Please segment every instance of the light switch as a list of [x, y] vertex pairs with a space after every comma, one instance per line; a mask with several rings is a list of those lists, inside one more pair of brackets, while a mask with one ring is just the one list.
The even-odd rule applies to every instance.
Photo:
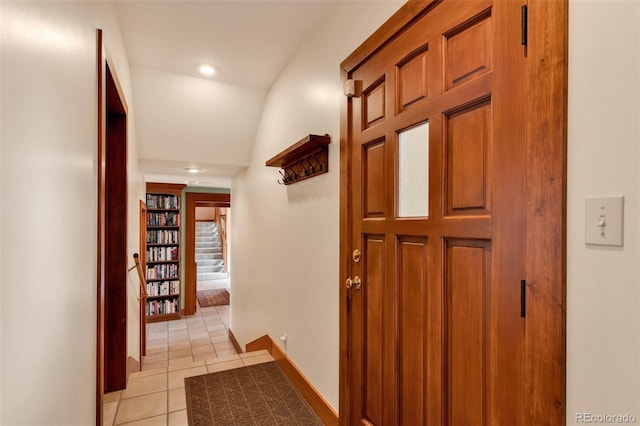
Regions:
[[610, 196], [612, 197], [594, 198], [586, 198], [586, 219], [585, 240], [586, 244], [617, 246], [623, 246], [623, 223], [624, 217], [623, 213], [624, 207], [624, 196]]

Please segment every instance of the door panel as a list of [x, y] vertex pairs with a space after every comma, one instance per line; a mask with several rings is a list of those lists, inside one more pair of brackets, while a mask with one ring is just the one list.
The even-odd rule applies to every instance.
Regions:
[[399, 284], [398, 292], [399, 306], [399, 360], [399, 419], [401, 424], [412, 425], [426, 423], [426, 410], [423, 402], [427, 399], [427, 369], [426, 363], [428, 347], [427, 327], [423, 326], [427, 323], [429, 310], [427, 305], [428, 279], [427, 267], [428, 261], [427, 239], [423, 237], [415, 237], [399, 236], [397, 249], [399, 272], [398, 280]]
[[[524, 127], [517, 118], [524, 96], [523, 63], [518, 28], [506, 22], [519, 22], [519, 6], [508, 2], [472, 2], [444, 1], [437, 4], [368, 59], [350, 71], [348, 77], [358, 82], [363, 93], [350, 99], [349, 120], [351, 211], [349, 222], [352, 242], [362, 245], [362, 261], [349, 263], [350, 277], [362, 277], [362, 286], [348, 289], [349, 424], [376, 425], [523, 425], [525, 393], [523, 382], [524, 323], [518, 312], [520, 280], [524, 275], [524, 169]], [[427, 129], [406, 139], [412, 129]], [[497, 82], [494, 77], [509, 75]]]
[[491, 19], [491, 10], [489, 9], [458, 27], [445, 34], [445, 65], [444, 63], [446, 86], [448, 90], [491, 71], [492, 47], [491, 41], [493, 30]]
[[396, 91], [397, 95], [396, 105], [398, 106], [398, 113], [403, 111], [415, 104], [417, 102], [427, 98], [428, 94], [428, 44], [426, 44], [399, 62], [396, 68], [397, 82], [397, 87]]
[[384, 271], [385, 245], [384, 236], [365, 236], [364, 264], [365, 268], [362, 279], [367, 282], [368, 287], [366, 292], [355, 289], [361, 294], [364, 314], [364, 322], [363, 327], [364, 333], [363, 388], [364, 400], [363, 409], [364, 419], [372, 424], [382, 424], [382, 408], [384, 404], [383, 357], [382, 355], [385, 347], [384, 318], [383, 302], [385, 298], [385, 287], [386, 283]]
[[485, 425], [486, 383], [485, 352], [487, 347], [488, 303], [488, 292], [490, 256], [489, 242], [450, 240], [447, 244], [445, 277], [446, 275], [446, 302], [447, 374], [448, 389], [447, 402], [447, 413], [451, 425]]
[[363, 146], [363, 182], [364, 186], [363, 190], [364, 204], [366, 207], [364, 218], [385, 217], [385, 206], [384, 193], [378, 189], [385, 186], [384, 162], [385, 158], [385, 141], [377, 141], [373, 143]]
[[488, 213], [489, 207], [488, 203], [489, 187], [487, 172], [491, 135], [491, 105], [488, 101], [480, 104], [471, 106], [446, 116], [446, 145], [445, 158], [447, 186], [446, 210], [448, 215]]

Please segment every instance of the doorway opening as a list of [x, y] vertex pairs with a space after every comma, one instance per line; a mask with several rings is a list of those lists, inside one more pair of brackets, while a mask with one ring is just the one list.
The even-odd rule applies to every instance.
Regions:
[[213, 203], [196, 203], [195, 220], [195, 250], [196, 272], [196, 293], [217, 290], [230, 292], [229, 248], [229, 227], [230, 207], [218, 207]]
[[217, 289], [230, 291], [229, 246], [230, 194], [221, 194], [186, 192], [185, 226], [185, 280], [184, 315], [194, 315], [197, 307], [197, 292]]

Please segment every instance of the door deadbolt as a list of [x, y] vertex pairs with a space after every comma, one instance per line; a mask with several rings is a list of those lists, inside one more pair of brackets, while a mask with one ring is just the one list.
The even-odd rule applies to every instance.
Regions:
[[357, 249], [355, 249], [352, 254], [352, 258], [355, 263], [359, 263], [359, 262], [361, 258], [361, 252]]

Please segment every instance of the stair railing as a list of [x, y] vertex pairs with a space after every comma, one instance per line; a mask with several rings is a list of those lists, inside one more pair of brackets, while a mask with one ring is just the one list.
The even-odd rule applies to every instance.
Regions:
[[228, 272], [227, 265], [227, 247], [226, 224], [226, 213], [222, 213], [222, 211], [220, 208], [216, 208], [216, 212], [215, 215], [216, 219], [216, 223], [219, 233], [221, 242], [223, 259], [223, 270], [226, 274]]
[[148, 295], [146, 287], [146, 280], [142, 268], [138, 252], [133, 254], [135, 265], [127, 270], [129, 271], [136, 269], [139, 277], [140, 289], [138, 300], [146, 301]]

